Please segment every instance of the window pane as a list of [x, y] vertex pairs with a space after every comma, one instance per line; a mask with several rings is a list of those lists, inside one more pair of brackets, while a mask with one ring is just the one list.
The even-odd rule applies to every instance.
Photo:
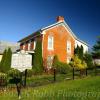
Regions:
[[67, 52], [70, 53], [71, 53], [71, 42], [69, 41], [67, 41]]
[[52, 36], [48, 36], [48, 49], [53, 49], [53, 37]]

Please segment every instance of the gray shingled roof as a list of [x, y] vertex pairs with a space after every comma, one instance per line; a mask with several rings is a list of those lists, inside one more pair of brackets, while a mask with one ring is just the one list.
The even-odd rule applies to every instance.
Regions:
[[17, 51], [20, 47], [18, 43], [14, 43], [5, 41], [0, 41], [0, 53], [1, 55], [4, 51], [6, 49], [10, 47], [12, 50], [12, 52], [16, 52], [16, 49]]

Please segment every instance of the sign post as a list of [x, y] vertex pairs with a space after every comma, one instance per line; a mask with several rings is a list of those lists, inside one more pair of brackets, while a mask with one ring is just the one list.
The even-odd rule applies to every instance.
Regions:
[[[29, 54], [22, 50], [20, 53], [18, 53], [12, 54], [12, 58], [11, 67], [12, 68], [19, 70], [21, 73], [22, 74], [23, 71], [25, 71], [25, 75], [24, 86], [26, 86], [26, 79], [27, 73], [27, 69], [32, 69], [32, 55]], [[21, 96], [20, 97], [21, 91], [22, 77], [21, 75], [21, 77], [21, 82], [16, 85], [17, 87], [17, 89], [19, 100]]]
[[27, 73], [27, 68], [25, 71], [25, 78], [24, 83], [24, 87], [26, 87], [26, 83]]

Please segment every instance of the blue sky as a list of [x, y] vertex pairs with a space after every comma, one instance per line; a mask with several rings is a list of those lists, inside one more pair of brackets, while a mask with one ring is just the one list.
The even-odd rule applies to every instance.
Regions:
[[16, 42], [22, 38], [26, 36], [43, 27], [47, 26], [56, 22], [56, 17], [60, 15], [63, 16], [64, 16], [66, 22], [70, 27], [72, 30], [76, 35], [78, 37], [84, 41], [86, 41], [89, 45], [93, 46], [95, 43], [97, 36], [99, 36], [100, 34], [100, 0], [0, 0], [0, 40], [4, 40], [9, 41]]

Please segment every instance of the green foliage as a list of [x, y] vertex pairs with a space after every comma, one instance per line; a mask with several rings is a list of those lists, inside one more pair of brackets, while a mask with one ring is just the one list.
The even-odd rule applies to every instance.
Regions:
[[3, 73], [0, 73], [0, 86], [6, 86], [7, 84], [7, 74]]
[[3, 57], [0, 64], [0, 69], [2, 72], [6, 72], [10, 69], [11, 65], [11, 59], [12, 53], [11, 48], [7, 48], [9, 49], [7, 51], [6, 48], [3, 54]]
[[6, 79], [7, 78], [7, 74], [0, 72], [0, 80], [2, 78]]
[[59, 60], [56, 54], [53, 59], [53, 64], [52, 65], [53, 67], [57, 67], [59, 62]]
[[27, 77], [31, 77], [34, 73], [34, 70], [32, 69], [27, 69]]
[[77, 46], [74, 50], [74, 54], [77, 55], [78, 55], [78, 56], [82, 61], [83, 59], [83, 46], [81, 44], [80, 48], [77, 44]]
[[87, 64], [88, 69], [89, 68], [93, 68], [93, 62], [92, 55], [88, 53], [85, 53], [84, 55], [84, 59]]
[[61, 74], [67, 74], [71, 71], [71, 67], [66, 63], [58, 62], [56, 68], [57, 72]]
[[3, 53], [3, 55], [0, 65], [0, 71], [3, 72], [5, 71], [5, 67], [6, 61], [7, 50], [5, 49]]
[[93, 46], [93, 50], [92, 54], [94, 58], [100, 58], [100, 37], [98, 37], [98, 40], [97, 40], [95, 45]]
[[60, 62], [57, 56], [55, 54], [53, 61], [53, 65], [52, 65], [55, 69], [56, 67], [57, 72], [61, 74], [67, 74], [71, 69], [71, 67], [66, 63]]
[[19, 78], [20, 76], [20, 71], [16, 69], [12, 69], [14, 68], [11, 69], [7, 72], [8, 76], [12, 78], [17, 77]]
[[80, 59], [79, 58], [77, 55], [75, 55], [70, 63], [71, 66], [77, 69], [83, 69], [87, 68], [87, 66], [86, 62]]
[[[98, 77], [88, 77], [84, 79], [79, 79], [72, 81], [74, 80], [67, 81], [57, 82], [55, 85], [54, 83], [52, 84], [41, 86], [37, 88], [31, 88], [23, 89], [21, 93], [22, 99], [25, 100], [32, 100], [33, 97], [34, 99], [35, 100], [99, 100], [100, 92], [99, 94], [100, 83], [99, 85], [100, 81], [100, 76], [96, 76]], [[0, 95], [0, 99], [3, 100], [18, 100], [18, 96], [17, 98], [16, 93], [17, 95], [16, 91], [10, 90], [12, 91], [8, 91], [4, 92]], [[33, 80], [33, 82], [37, 82], [35, 81]], [[45, 82], [44, 79], [43, 81]], [[14, 95], [9, 95], [12, 94]], [[35, 91], [35, 93], [33, 92]], [[27, 96], [26, 94], [27, 92]], [[66, 94], [67, 92], [67, 96]], [[33, 94], [34, 93], [34, 96]]]
[[6, 57], [6, 64], [5, 68], [6, 66], [6, 71], [8, 71], [11, 67], [11, 61], [12, 53], [11, 48], [8, 48], [7, 54]]
[[42, 52], [42, 42], [39, 40], [37, 40], [36, 45], [34, 56], [33, 61], [33, 69], [36, 73], [40, 73], [43, 72], [43, 65]]

